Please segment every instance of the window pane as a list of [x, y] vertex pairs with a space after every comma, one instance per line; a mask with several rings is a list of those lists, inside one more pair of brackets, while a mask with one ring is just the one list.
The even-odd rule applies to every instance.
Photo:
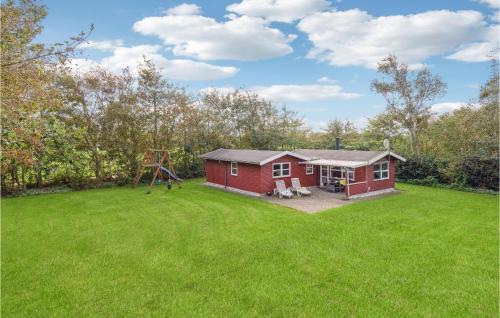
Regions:
[[388, 163], [386, 162], [382, 164], [382, 170], [388, 170]]
[[286, 176], [290, 174], [290, 171], [287, 169], [283, 169], [282, 172], [283, 172], [282, 175]]
[[282, 164], [282, 169], [289, 169], [289, 165], [290, 166], [287, 162], [286, 164]]
[[275, 177], [279, 177], [281, 175], [281, 171], [279, 170], [275, 170], [277, 171], [273, 171], [273, 176]]
[[306, 174], [312, 174], [313, 172], [313, 166], [311, 165], [306, 165]]
[[382, 178], [388, 178], [388, 171], [383, 171], [382, 174]]
[[375, 180], [380, 179], [380, 172], [378, 171], [374, 171], [374, 178]]
[[273, 167], [272, 165], [273, 170], [279, 170], [281, 166], [280, 164], [273, 164]]

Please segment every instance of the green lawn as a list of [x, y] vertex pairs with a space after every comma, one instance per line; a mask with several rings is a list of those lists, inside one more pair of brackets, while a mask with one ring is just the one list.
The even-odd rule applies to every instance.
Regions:
[[146, 195], [145, 188], [114, 188], [2, 200], [2, 281], [2, 317], [109, 317], [178, 316], [182, 317], [259, 316], [303, 317], [330, 316], [494, 317], [498, 317], [498, 196], [477, 194], [399, 184], [402, 194], [361, 202], [317, 214], [310, 215], [255, 199], [203, 187], [197, 180], [186, 183], [183, 189], [166, 190], [164, 186], [155, 188], [152, 194]]

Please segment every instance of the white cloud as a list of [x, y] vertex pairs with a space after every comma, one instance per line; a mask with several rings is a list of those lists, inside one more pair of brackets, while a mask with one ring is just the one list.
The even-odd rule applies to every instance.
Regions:
[[233, 87], [229, 86], [224, 86], [226, 87], [207, 87], [199, 90], [199, 93], [204, 94], [210, 93], [215, 91], [216, 92], [226, 95], [226, 94], [230, 94], [236, 91], [237, 90]]
[[414, 67], [422, 66], [424, 60], [434, 55], [448, 54], [457, 50], [462, 45], [483, 39], [488, 32], [488, 28], [482, 14], [476, 11], [451, 11], [447, 10], [429, 11], [417, 14], [374, 17], [364, 11], [353, 9], [354, 10], [321, 12], [307, 16], [298, 23], [298, 28], [307, 34], [314, 47], [308, 52], [308, 57], [326, 61], [333, 65], [342, 66], [364, 66], [368, 68], [376, 68], [378, 62], [390, 54], [395, 54], [403, 61]]
[[100, 65], [99, 63], [95, 61], [90, 59], [80, 58], [74, 58], [67, 61], [66, 60], [65, 66], [69, 67], [73, 72], [82, 73], [80, 74], [86, 73], [99, 67]]
[[302, 113], [319, 113], [328, 112], [329, 110], [328, 108], [324, 107], [303, 107], [305, 108], [301, 108], [300, 111]]
[[262, 97], [268, 100], [279, 102], [297, 102], [314, 101], [338, 99], [353, 99], [361, 96], [359, 95], [361, 94], [344, 92], [342, 88], [338, 85], [323, 85], [312, 84], [308, 85], [283, 85], [261, 86], [257, 86], [252, 89], [258, 93]]
[[356, 118], [352, 121], [354, 125], [357, 129], [363, 129], [367, 127], [369, 123], [369, 118], [367, 117], [360, 117]]
[[228, 20], [219, 22], [212, 18], [199, 15], [176, 15], [169, 14], [158, 17], [147, 17], [134, 23], [133, 30], [142, 34], [157, 36], [170, 48], [175, 55], [186, 56], [204, 60], [223, 60], [223, 59], [248, 61], [276, 57], [286, 55], [293, 51], [289, 43], [295, 39], [296, 35], [286, 35], [279, 30], [271, 27], [261, 18], [255, 17], [230, 15]]
[[[308, 102], [326, 100], [346, 100], [360, 97], [361, 95], [357, 93], [345, 92], [341, 86], [337, 85], [329, 85], [309, 84], [307, 85], [282, 85], [260, 86], [255, 86], [248, 88], [248, 90], [256, 93], [263, 98], [275, 102]], [[200, 90], [203, 92], [208, 92], [212, 90], [217, 90], [223, 93], [228, 93], [234, 91], [234, 88], [228, 87], [211, 87]]]
[[315, 12], [323, 10], [329, 7], [330, 3], [325, 0], [244, 0], [239, 3], [235, 3], [227, 6], [226, 10], [237, 14], [263, 18], [267, 21], [272, 21], [285, 22], [289, 23]]
[[311, 120], [307, 118], [305, 118], [304, 121], [305, 126], [311, 129], [312, 131], [317, 132], [323, 131], [323, 130], [327, 128], [328, 124], [328, 122], [323, 120]]
[[494, 14], [490, 16], [492, 20], [498, 23], [499, 21], [500, 23], [500, 10], [496, 10], [496, 12]]
[[115, 72], [119, 72], [124, 68], [128, 67], [132, 73], [136, 73], [138, 64], [145, 56], [153, 61], [161, 71], [163, 75], [171, 79], [180, 80], [212, 80], [230, 77], [236, 74], [239, 70], [234, 67], [228, 67], [215, 65], [184, 59], [168, 59], [159, 53], [161, 47], [157, 45], [140, 45], [129, 47], [118, 47], [114, 49], [112, 55], [104, 58], [99, 61], [80, 59], [74, 59], [69, 62], [69, 66], [75, 71], [80, 72], [86, 72], [98, 66], [108, 69]]
[[491, 56], [496, 56], [498, 53], [500, 30], [498, 25], [490, 26], [482, 39], [479, 41], [464, 45], [455, 53], [446, 57], [449, 59], [457, 60], [467, 62], [482, 62], [491, 60]]
[[329, 77], [324, 76], [320, 78], [316, 81], [320, 83], [336, 84], [337, 82], [338, 81], [334, 79], [330, 79]]
[[184, 3], [182, 4], [177, 6], [169, 9], [165, 11], [165, 14], [170, 15], [196, 15], [201, 13], [202, 12], [201, 8], [197, 5], [193, 4], [188, 4]]
[[440, 114], [451, 112], [467, 105], [472, 105], [473, 108], [478, 108], [479, 104], [474, 103], [470, 104], [463, 102], [445, 102], [441, 103], [438, 103], [431, 106], [431, 111]]
[[476, 2], [484, 4], [489, 6], [493, 8], [500, 8], [500, 1], [498, 0], [475, 0]]
[[89, 40], [81, 44], [78, 48], [83, 49], [92, 49], [104, 51], [111, 51], [116, 48], [122, 46], [123, 46], [123, 40], [117, 39], [119, 40], [111, 40], [95, 41]]

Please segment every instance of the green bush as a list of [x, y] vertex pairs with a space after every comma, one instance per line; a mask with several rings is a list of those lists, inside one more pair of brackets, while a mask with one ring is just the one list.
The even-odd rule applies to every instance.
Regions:
[[483, 188], [498, 191], [499, 189], [499, 165], [498, 158], [486, 158], [478, 156], [467, 156], [462, 159], [459, 166], [460, 172], [463, 177], [463, 183], [468, 186], [478, 188]]
[[463, 190], [464, 189], [477, 188], [495, 191], [499, 191], [499, 165], [498, 158], [486, 158], [479, 156], [468, 156], [452, 162], [441, 160], [433, 156], [425, 155], [417, 157], [409, 157], [406, 162], [397, 161], [396, 177], [400, 181], [421, 185], [434, 186], [441, 184], [447, 185], [451, 188]]
[[450, 189], [467, 192], [480, 193], [496, 195], [499, 193], [497, 191], [481, 188], [473, 188], [459, 183], [445, 184], [433, 182], [431, 180], [421, 179], [409, 179], [401, 182], [411, 184], [417, 185], [428, 186], [439, 188], [443, 188]]
[[[438, 183], [449, 183], [450, 179], [448, 176], [447, 171], [449, 163], [446, 161], [437, 159], [436, 157], [428, 155], [424, 155], [420, 156], [407, 158], [407, 162], [396, 161], [396, 177], [400, 180], [422, 180], [431, 177]], [[425, 182], [431, 182], [430, 178]]]

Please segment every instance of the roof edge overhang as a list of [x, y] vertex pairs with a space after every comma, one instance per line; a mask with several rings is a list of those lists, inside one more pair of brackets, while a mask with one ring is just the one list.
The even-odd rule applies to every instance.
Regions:
[[319, 159], [315, 159], [313, 160], [312, 160], [301, 162], [301, 164], [310, 164], [318, 166], [325, 165], [341, 167], [353, 168], [357, 168], [362, 167], [368, 165], [368, 162], [364, 161], [351, 161], [339, 160]]
[[[253, 161], [238, 160], [233, 162], [238, 162], [257, 165], [262, 166], [277, 159], [287, 155], [303, 160], [305, 161], [300, 164], [306, 164], [321, 165], [321, 164], [317, 162], [323, 162], [322, 165], [327, 165], [328, 165], [327, 161], [330, 162], [330, 165], [335, 165], [332, 163], [336, 162], [338, 166], [340, 162], [345, 164], [341, 166], [353, 168], [361, 167], [372, 164], [382, 159], [387, 156], [391, 156], [401, 161], [406, 162], [405, 158], [390, 151], [386, 151], [374, 157], [367, 161], [353, 161], [331, 160], [327, 160], [316, 157], [309, 157], [292, 152], [288, 151], [284, 151], [267, 158], [259, 162]], [[197, 157], [204, 159], [220, 161], [232, 161], [230, 160], [225, 160], [206, 158], [209, 154], [225, 148], [219, 148], [219, 149], [200, 155]]]
[[368, 164], [372, 164], [389, 155], [395, 158], [404, 162], [406, 162], [406, 160], [405, 158], [394, 153], [390, 151], [387, 151], [380, 154], [375, 157], [370, 159], [368, 162]]
[[215, 159], [204, 158], [208, 155], [215, 152], [220, 150], [224, 150], [224, 148], [220, 148], [213, 150], [203, 154], [197, 156], [200, 158], [205, 159], [213, 160]]
[[289, 155], [302, 160], [308, 160], [311, 158], [304, 156], [300, 155], [296, 153], [288, 151], [284, 151], [282, 152], [277, 154], [264, 160], [259, 163], [260, 166], [264, 165], [272, 161], [287, 155]]
[[302, 160], [310, 160], [311, 158], [292, 152], [288, 151], [284, 151], [258, 162], [257, 161], [235, 160], [227, 160], [217, 159], [207, 158], [209, 154], [210, 154], [219, 150], [225, 150], [225, 148], [221, 148], [214, 150], [204, 154], [197, 156], [200, 158], [207, 160], [222, 161], [233, 162], [237, 162], [257, 165], [261, 166], [266, 164], [272, 161], [287, 155], [289, 155]]

